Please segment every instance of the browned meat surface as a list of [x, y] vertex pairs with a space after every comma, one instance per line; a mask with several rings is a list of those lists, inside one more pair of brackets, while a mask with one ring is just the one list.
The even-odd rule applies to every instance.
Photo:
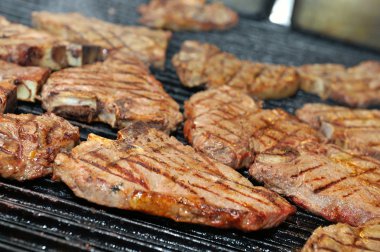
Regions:
[[375, 61], [367, 61], [350, 68], [345, 68], [344, 66], [331, 64], [322, 64], [308, 65], [300, 67], [299, 71], [301, 78], [301, 88], [306, 91], [319, 95], [322, 99], [330, 98], [338, 102], [354, 107], [366, 107], [380, 104], [380, 63]]
[[144, 4], [139, 7], [139, 11], [142, 15], [140, 22], [150, 27], [167, 29], [177, 31], [181, 30], [200, 31], [204, 31], [216, 29], [221, 30], [230, 28], [236, 25], [238, 21], [238, 15], [233, 11], [221, 3], [214, 3], [206, 4], [206, 0], [151, 0], [148, 4]]
[[198, 86], [204, 84], [209, 88], [213, 88], [226, 85], [245, 92], [254, 97], [264, 99], [277, 99], [291, 96], [296, 92], [299, 86], [299, 77], [295, 68], [286, 66], [260, 63], [241, 60], [237, 58], [233, 55], [222, 51], [214, 45], [192, 41], [186, 41], [182, 44], [180, 52], [173, 57], [172, 62], [183, 85], [190, 87]]
[[368, 222], [360, 227], [353, 227], [346, 224], [338, 223], [340, 224], [333, 225], [326, 227], [320, 227], [316, 229], [303, 248], [301, 252], [329, 252], [338, 251], [361, 252], [380, 251], [380, 218]]
[[313, 127], [320, 130], [331, 143], [334, 143], [351, 150], [380, 159], [380, 110], [375, 110], [353, 109], [337, 106], [331, 106], [323, 104], [306, 104], [303, 108], [299, 109], [296, 113], [299, 119], [309, 124]]
[[69, 41], [81, 44], [94, 44], [109, 49], [118, 49], [123, 48], [123, 50], [135, 54], [145, 62], [153, 64], [153, 66], [160, 68], [164, 68], [166, 50], [171, 36], [171, 32], [156, 30], [152, 30], [144, 27], [130, 26], [123, 26], [107, 22], [97, 19], [83, 16], [78, 13], [61, 13], [35, 12], [32, 15], [33, 24], [38, 28], [46, 31], [56, 36]]
[[46, 81], [51, 71], [47, 68], [37, 67], [22, 67], [12, 63], [8, 63], [4, 61], [0, 60], [0, 80], [11, 80], [17, 87], [17, 99], [25, 101], [29, 101], [34, 102], [37, 95], [41, 87]]
[[102, 53], [100, 48], [96, 46], [83, 46], [76, 44], [72, 44], [54, 37], [45, 32], [36, 30], [25, 26], [24, 25], [11, 23], [3, 18], [0, 22], [0, 59], [19, 64], [19, 65], [48, 67], [54, 69], [60, 69], [69, 66], [80, 66], [86, 63], [90, 63], [95, 61], [102, 57]]
[[52, 164], [57, 154], [62, 151], [69, 151], [79, 140], [79, 129], [63, 119], [52, 114], [46, 114], [39, 116], [28, 114], [15, 115], [13, 114], [5, 114], [0, 116], [0, 176], [21, 181], [26, 180], [33, 179], [44, 176], [52, 172]]
[[124, 209], [138, 211], [169, 218], [179, 222], [186, 222], [207, 225], [222, 228], [235, 228], [250, 231], [277, 226], [295, 211], [294, 207], [276, 194], [262, 187], [255, 187], [245, 178], [237, 172], [196, 152], [189, 146], [185, 146], [173, 137], [169, 137], [164, 133], [137, 123], [119, 132], [118, 140], [110, 140], [91, 134], [87, 140], [72, 150], [71, 154], [59, 154], [55, 160], [54, 177], [60, 179], [68, 185], [77, 196], [102, 205]]
[[43, 106], [47, 111], [55, 113], [59, 115], [77, 120], [88, 122], [92, 122], [97, 121], [107, 123], [113, 127], [122, 128], [136, 121], [142, 121], [155, 128], [168, 132], [175, 129], [177, 124], [182, 121], [182, 116], [179, 110], [179, 106], [164, 90], [161, 83], [154, 78], [149, 72], [148, 68], [138, 59], [133, 57], [123, 58], [117, 58], [117, 53], [115, 57], [111, 57], [104, 62], [77, 68], [66, 69], [53, 73], [44, 86], [41, 94], [43, 102]]
[[15, 108], [17, 100], [17, 96], [16, 87], [13, 83], [12, 81], [7, 80], [4, 80], [0, 81], [0, 114], [7, 112], [13, 111]]
[[255, 102], [247, 95], [243, 93], [226, 86], [198, 93], [192, 96], [185, 104], [185, 112], [186, 120], [184, 128], [184, 134], [188, 140], [196, 150], [204, 153], [210, 157], [234, 168], [248, 167], [252, 162], [256, 154], [270, 149], [279, 141], [289, 144], [295, 145], [300, 142], [305, 141], [320, 141], [320, 135], [314, 130], [294, 117], [279, 109], [271, 110], [260, 110], [260, 103]]

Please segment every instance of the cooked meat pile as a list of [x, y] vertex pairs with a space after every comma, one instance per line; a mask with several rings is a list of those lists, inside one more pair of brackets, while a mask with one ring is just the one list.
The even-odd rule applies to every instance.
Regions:
[[356, 228], [348, 225], [340, 223], [338, 224], [316, 229], [303, 248], [301, 252], [345, 251], [355, 252], [374, 251], [379, 251], [380, 245], [380, 218], [368, 222], [361, 226]]
[[184, 132], [185, 136], [195, 149], [204, 153], [210, 157], [234, 168], [247, 167], [251, 164], [254, 159], [256, 153], [268, 150], [280, 140], [289, 144], [308, 140], [321, 141], [318, 133], [307, 125], [301, 123], [294, 117], [279, 109], [271, 110], [260, 110], [261, 104], [254, 101], [247, 95], [239, 91], [233, 89], [227, 86], [223, 86], [210, 90], [197, 93], [190, 98], [185, 104], [185, 115], [187, 119], [184, 128]]
[[25, 101], [29, 101], [34, 102], [37, 94], [42, 86], [46, 81], [51, 71], [47, 68], [37, 67], [22, 67], [12, 63], [8, 63], [4, 61], [0, 60], [0, 80], [9, 80], [13, 82], [17, 87], [17, 99]]
[[140, 22], [152, 28], [162, 28], [176, 31], [180, 30], [203, 31], [217, 29], [221, 30], [230, 28], [236, 25], [238, 21], [238, 15], [233, 11], [221, 3], [216, 3], [206, 4], [206, 0], [151, 0], [148, 4], [144, 4], [139, 7], [139, 11], [142, 15]]
[[119, 132], [118, 140], [110, 140], [91, 134], [87, 141], [74, 148], [70, 154], [60, 153], [55, 160], [54, 177], [60, 179], [68, 185], [77, 196], [102, 205], [124, 209], [140, 211], [151, 214], [170, 218], [176, 221], [195, 223], [224, 228], [234, 228], [249, 231], [277, 226], [296, 210], [280, 196], [262, 187], [255, 187], [245, 178], [233, 169], [211, 160], [205, 156], [197, 153], [189, 146], [185, 146], [173, 137], [168, 136], [162, 132], [145, 126], [141, 123], [136, 123]]
[[53, 112], [64, 117], [72, 118], [76, 120], [84, 121], [89, 123], [95, 121], [107, 123], [113, 127], [122, 128], [136, 121], [141, 121], [145, 122], [152, 127], [168, 132], [175, 129], [177, 124], [182, 121], [182, 116], [179, 110], [179, 106], [164, 90], [161, 83], [154, 78], [149, 72], [148, 68], [137, 58], [130, 56], [126, 58], [111, 57], [103, 63], [98, 63], [78, 68], [65, 69], [52, 74], [44, 86], [41, 94], [44, 108], [49, 112]]
[[380, 62], [372, 61], [367, 61], [359, 64], [359, 65], [349, 68], [345, 68], [344, 66], [335, 64], [322, 64], [306, 65], [298, 68], [301, 78], [301, 88], [307, 92], [313, 93], [318, 95], [323, 99], [330, 98], [338, 102], [354, 107], [366, 107], [380, 104]]
[[309, 124], [313, 127], [320, 130], [330, 142], [351, 150], [380, 159], [380, 110], [351, 109], [338, 106], [331, 106], [323, 104], [306, 104], [303, 108], [299, 109], [296, 113], [299, 119]]
[[52, 164], [57, 154], [62, 151], [69, 151], [79, 140], [79, 129], [63, 119], [52, 114], [46, 114], [39, 116], [28, 114], [21, 114], [19, 115], [9, 114], [0, 115], [0, 177], [15, 179], [20, 181], [38, 178], [46, 175], [52, 172]]
[[186, 41], [182, 44], [180, 52], [173, 57], [172, 62], [183, 85], [190, 87], [194, 87], [204, 84], [209, 88], [214, 88], [219, 86], [226, 85], [245, 92], [254, 97], [265, 99], [277, 99], [291, 96], [298, 90], [299, 84], [299, 77], [295, 68], [287, 66], [260, 63], [241, 60], [231, 54], [222, 51], [214, 45], [192, 41]]
[[36, 27], [46, 31], [56, 36], [69, 41], [82, 44], [94, 44], [109, 49], [123, 48], [123, 50], [136, 54], [139, 58], [145, 62], [153, 64], [155, 67], [164, 68], [166, 50], [172, 33], [166, 31], [152, 30], [144, 27], [124, 26], [106, 22], [98, 19], [83, 16], [78, 13], [60, 13], [38, 12], [33, 12], [32, 17], [33, 23]]
[[19, 64], [20, 65], [48, 67], [54, 69], [60, 69], [69, 66], [79, 66], [86, 63], [91, 63], [102, 57], [102, 54], [100, 48], [96, 46], [83, 46], [76, 44], [72, 44], [62, 40], [60, 40], [42, 31], [35, 30], [20, 24], [9, 23], [5, 18], [1, 17], [0, 20], [0, 59]]
[[17, 100], [17, 94], [16, 87], [13, 83], [12, 81], [6, 80], [1, 80], [0, 83], [0, 114], [7, 112], [13, 111], [15, 108]]

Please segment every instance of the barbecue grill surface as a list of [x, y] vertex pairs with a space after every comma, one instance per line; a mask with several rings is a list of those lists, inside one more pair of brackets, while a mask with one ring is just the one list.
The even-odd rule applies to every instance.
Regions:
[[[19, 251], [56, 250], [70, 251], [77, 250], [141, 251], [158, 250], [202, 251], [206, 250], [233, 251], [293, 251], [302, 246], [315, 228], [330, 223], [299, 208], [295, 215], [277, 228], [263, 231], [246, 233], [234, 230], [222, 230], [201, 226], [174, 222], [168, 219], [147, 215], [140, 213], [102, 207], [75, 197], [71, 191], [61, 182], [52, 182], [49, 177], [33, 181], [22, 183], [0, 179], [0, 250]], [[362, 48], [354, 47], [316, 37], [298, 33], [267, 22], [259, 22], [241, 18], [239, 25], [230, 31], [222, 32], [192, 33], [175, 33], [169, 47], [165, 71], [154, 70], [155, 76], [163, 83], [168, 93], [180, 104], [183, 112], [183, 102], [199, 89], [188, 89], [181, 86], [170, 61], [184, 40], [191, 39], [217, 44], [222, 50], [231, 52], [242, 58], [272, 63], [299, 65], [307, 63], [339, 63], [350, 66], [368, 59], [380, 60], [380, 55]], [[76, 11], [110, 21], [125, 24], [136, 24], [138, 19], [136, 8], [143, 1], [133, 0], [92, 1], [88, 0], [77, 1], [41, 0], [0, 0], [0, 14], [15, 22], [30, 24], [30, 12], [34, 10], [63, 11]], [[293, 98], [265, 102], [265, 108], [281, 107], [291, 113], [307, 102], [320, 102], [319, 97], [299, 91]], [[71, 123], [81, 127], [81, 137], [84, 141], [90, 132], [110, 138], [116, 138], [116, 131], [103, 124], [94, 124], [88, 125], [76, 122]], [[39, 114], [44, 113], [40, 105], [20, 102], [16, 112]], [[182, 127], [172, 135], [184, 142]], [[244, 176], [248, 176], [247, 172], [243, 171]]]

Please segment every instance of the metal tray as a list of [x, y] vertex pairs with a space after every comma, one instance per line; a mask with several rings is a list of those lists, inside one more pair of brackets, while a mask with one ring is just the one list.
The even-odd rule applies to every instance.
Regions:
[[[39, 251], [43, 250], [64, 251], [88, 250], [95, 251], [170, 251], [293, 251], [301, 247], [316, 227], [330, 223], [301, 209], [293, 216], [277, 228], [263, 231], [246, 233], [234, 230], [223, 230], [202, 226], [175, 222], [167, 219], [130, 211], [126, 211], [99, 206], [78, 198], [62, 183], [50, 181], [50, 177], [22, 183], [0, 179], [0, 251]], [[354, 47], [298, 33], [270, 23], [241, 19], [239, 25], [230, 31], [201, 33], [175, 33], [169, 47], [165, 71], [154, 70], [154, 74], [164, 85], [168, 93], [183, 107], [183, 102], [200, 89], [188, 89], [181, 86], [170, 61], [184, 40], [189, 39], [205, 41], [216, 44], [223, 49], [246, 59], [275, 63], [298, 65], [306, 63], [320, 63], [327, 62], [353, 65], [363, 60], [371, 59], [380, 60], [380, 55], [363, 48]], [[4, 15], [12, 21], [26, 24], [30, 24], [30, 11], [35, 10], [66, 11], [76, 11], [110, 21], [126, 24], [136, 24], [138, 17], [135, 8], [141, 2], [136, 0], [93, 1], [89, 0], [76, 1], [30, 0], [0, 0], [0, 15]], [[280, 107], [292, 113], [306, 102], [319, 102], [320, 98], [299, 91], [294, 97], [281, 100], [264, 102], [267, 108]], [[71, 122], [80, 127], [82, 141], [91, 132], [110, 138], [116, 138], [116, 131], [103, 124], [94, 124], [88, 125], [76, 122]], [[43, 114], [40, 104], [19, 103], [17, 113]], [[184, 142], [182, 127], [172, 135]], [[242, 171], [243, 175], [248, 176], [246, 171]]]

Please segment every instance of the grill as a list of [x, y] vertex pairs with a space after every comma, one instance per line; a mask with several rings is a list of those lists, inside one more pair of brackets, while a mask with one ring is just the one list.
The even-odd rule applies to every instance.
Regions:
[[[315, 228], [321, 225], [328, 225], [328, 222], [301, 209], [293, 216], [276, 229], [247, 233], [234, 230], [221, 230], [203, 226], [179, 223], [163, 218], [151, 216], [136, 212], [126, 211], [99, 206], [78, 198], [62, 183], [51, 181], [49, 177], [22, 183], [0, 179], [0, 251], [33, 251], [48, 250], [71, 251], [75, 250], [110, 251], [160, 251], [164, 250], [183, 251], [253, 251], [293, 251], [302, 246]], [[380, 60], [380, 55], [366, 49], [350, 46], [316, 37], [298, 33], [264, 21], [259, 22], [242, 18], [238, 27], [226, 32], [188, 33], [175, 33], [169, 47], [165, 71], [153, 70], [154, 74], [164, 85], [168, 93], [180, 104], [183, 111], [183, 102], [200, 89], [188, 89], [181, 86], [169, 61], [185, 39], [192, 39], [213, 43], [225, 50], [235, 54], [242, 58], [274, 63], [297, 65], [308, 63], [318, 63], [327, 62], [353, 65], [363, 60], [370, 59]], [[0, 14], [15, 22], [30, 24], [30, 11], [35, 10], [66, 11], [77, 11], [113, 22], [132, 24], [137, 22], [138, 16], [135, 10], [140, 1], [106, 0], [97, 1], [85, 0], [80, 1], [22, 0], [0, 0]], [[299, 91], [293, 98], [265, 102], [265, 107], [269, 108], [280, 107], [292, 113], [306, 102], [319, 102], [320, 98]], [[116, 138], [116, 131], [103, 124], [94, 124], [88, 125], [72, 121], [73, 124], [80, 127], [82, 140], [86, 139], [89, 132], [110, 138]], [[28, 113], [39, 114], [44, 113], [40, 105], [20, 102], [16, 113]], [[173, 135], [184, 142], [182, 126]], [[243, 175], [248, 176], [247, 171], [242, 171]]]

